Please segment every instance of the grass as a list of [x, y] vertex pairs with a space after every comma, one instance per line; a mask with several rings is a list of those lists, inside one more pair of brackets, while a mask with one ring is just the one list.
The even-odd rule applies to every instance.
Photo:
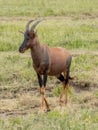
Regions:
[[63, 129], [72, 130], [93, 130], [93, 129], [97, 130], [98, 124], [97, 125], [98, 120], [97, 113], [96, 113], [92, 111], [92, 112], [86, 109], [84, 110], [79, 111], [75, 114], [69, 110], [68, 111], [70, 112], [66, 113], [67, 112], [63, 113], [63, 114], [56, 110], [56, 111], [51, 112], [48, 114], [41, 115], [36, 116], [32, 115], [26, 118], [24, 117], [23, 119], [22, 117], [12, 118], [6, 119], [6, 123], [2, 118], [0, 121], [0, 129], [7, 130], [5, 129], [9, 130], [11, 129], [15, 130], [13, 129], [26, 130], [32, 130], [30, 129], [36, 130], [40, 130], [40, 129], [44, 130], [48, 129], [46, 130], [65, 130]]
[[0, 7], [1, 5], [0, 12], [0, 16], [4, 17], [5, 16], [11, 17], [14, 16], [28, 16], [32, 17], [47, 16], [52, 16], [50, 15], [56, 16], [73, 15], [75, 14], [77, 16], [82, 14], [86, 14], [88, 15], [93, 14], [97, 14], [98, 10], [98, 1], [96, 0], [90, 1], [92, 0], [81, 0], [83, 1], [79, 0], [78, 1], [76, 0], [63, 0], [65, 1], [61, 0], [62, 1], [56, 0], [57, 1], [53, 0], [49, 0], [51, 1], [44, 0], [34, 1], [35, 0], [30, 1], [24, 0], [20, 0], [18, 3], [17, 0], [13, 0], [13, 2], [10, 0], [9, 1], [5, 0], [0, 0]]
[[[89, 52], [95, 51], [95, 53], [96, 53], [98, 49], [98, 45], [97, 41], [98, 31], [96, 27], [94, 27], [98, 24], [98, 19], [93, 20], [91, 19], [85, 20], [77, 19], [79, 20], [65, 19], [63, 18], [62, 20], [58, 19], [51, 19], [41, 22], [37, 28], [38, 33], [41, 43], [45, 43], [49, 45], [50, 47], [57, 46], [64, 47], [70, 50], [73, 54], [76, 50], [84, 52], [91, 51]], [[1, 35], [0, 40], [0, 49], [1, 53], [0, 62], [1, 60], [0, 69], [0, 74], [1, 86], [3, 83], [3, 85], [7, 83], [12, 84], [15, 82], [19, 82], [20, 81], [24, 83], [29, 81], [30, 83], [36, 81], [35, 79], [36, 75], [33, 70], [32, 67], [32, 61], [30, 57], [30, 53], [29, 51], [24, 54], [23, 55], [19, 54], [18, 49], [21, 44], [23, 40], [23, 35], [18, 32], [20, 30], [25, 30], [25, 26], [26, 22], [25, 20], [19, 21], [14, 20], [12, 24], [10, 20], [8, 21], [1, 21], [1, 25], [0, 32]], [[87, 55], [87, 52], [86, 54], [82, 54], [81, 56], [74, 58], [73, 59], [72, 67], [71, 69], [72, 75], [76, 75], [79, 79], [93, 80], [95, 81], [93, 82], [97, 82], [97, 76], [94, 80], [94, 74], [90, 74], [97, 71], [98, 60], [97, 56], [92, 55], [92, 56]], [[7, 73], [8, 75], [5, 74]]]
[[[98, 48], [98, 42], [97, 38], [98, 34], [98, 30], [96, 25], [98, 24], [98, 19], [94, 20], [94, 21], [91, 19], [86, 20], [82, 20], [62, 19], [56, 20], [52, 19], [52, 20], [43, 21], [37, 28], [39, 37], [41, 42], [45, 42], [46, 43], [50, 46], [60, 46], [65, 47], [71, 49], [84, 49], [97, 50]], [[21, 30], [25, 30], [25, 25], [27, 21], [13, 21], [13, 23], [10, 22], [12, 21], [2, 21], [0, 27], [1, 25], [0, 32], [0, 36], [1, 34], [0, 41], [0, 51], [18, 51], [19, 46], [22, 42], [23, 40], [23, 36], [18, 32], [21, 28]]]
[[[17, 2], [16, 0], [0, 0], [0, 117], [0, 130], [40, 130], [38, 129], [47, 130], [93, 130], [98, 130], [98, 91], [97, 87], [98, 75], [97, 73], [98, 69], [98, 25], [98, 19], [97, 15], [98, 11], [98, 0], [77, 0], [51, 0], [49, 1], [45, 0], [33, 1], [21, 0]], [[45, 17], [46, 19], [38, 25], [36, 29], [41, 43], [45, 43], [51, 47], [58, 46], [66, 48], [70, 50], [73, 55], [73, 59], [71, 67], [71, 75], [77, 77], [78, 81], [85, 81], [94, 84], [90, 90], [82, 91], [75, 93], [74, 89], [70, 89], [70, 104], [66, 107], [59, 108], [57, 102], [57, 98], [60, 93], [61, 89], [61, 85], [56, 85], [59, 87], [53, 87], [55, 86], [56, 79], [51, 77], [48, 80], [47, 89], [54, 88], [52, 92], [49, 93], [48, 90], [46, 91], [52, 108], [52, 111], [48, 113], [38, 114], [38, 108], [35, 107], [39, 104], [40, 97], [36, 90], [34, 89], [38, 87], [37, 77], [32, 67], [32, 61], [30, 55], [30, 51], [28, 51], [22, 55], [23, 54], [19, 54], [18, 49], [21, 44], [23, 40], [23, 35], [19, 34], [19, 30], [25, 31], [25, 25], [28, 20], [33, 18], [37, 18], [40, 17]]]
[[[95, 83], [96, 81], [95, 77], [96, 73], [96, 72], [98, 68], [97, 64], [98, 58], [92, 55], [93, 56], [88, 56], [87, 54], [85, 56], [85, 54], [78, 57], [76, 57], [73, 61], [72, 70], [75, 76], [76, 74], [79, 78], [80, 79], [84, 80], [84, 79], [88, 81], [93, 80]], [[78, 76], [77, 74], [78, 72]]]

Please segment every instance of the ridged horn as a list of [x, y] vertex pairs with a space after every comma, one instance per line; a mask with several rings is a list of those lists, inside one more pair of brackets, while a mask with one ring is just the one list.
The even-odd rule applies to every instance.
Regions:
[[29, 24], [35, 20], [29, 20], [26, 25], [26, 31], [29, 31]]
[[32, 25], [31, 30], [32, 31], [34, 31], [35, 27], [43, 20], [45, 19], [39, 19]]

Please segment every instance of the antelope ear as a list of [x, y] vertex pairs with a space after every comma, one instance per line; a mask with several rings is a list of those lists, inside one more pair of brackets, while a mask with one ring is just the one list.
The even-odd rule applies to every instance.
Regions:
[[24, 32], [20, 30], [18, 31], [23, 34], [24, 34]]

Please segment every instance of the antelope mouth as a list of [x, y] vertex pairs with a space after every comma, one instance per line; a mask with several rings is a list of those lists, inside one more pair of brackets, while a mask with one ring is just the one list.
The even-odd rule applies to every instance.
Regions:
[[26, 49], [25, 48], [23, 49], [19, 49], [20, 54], [21, 53], [24, 53]]

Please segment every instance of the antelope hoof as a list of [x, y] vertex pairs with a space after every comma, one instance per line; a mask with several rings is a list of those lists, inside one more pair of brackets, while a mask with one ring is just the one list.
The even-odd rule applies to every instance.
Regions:
[[51, 111], [51, 109], [48, 109], [44, 112], [47, 113]]
[[61, 107], [64, 101], [60, 99], [59, 102], [59, 104]]
[[59, 102], [59, 103], [63, 103], [64, 101], [60, 99]]
[[38, 112], [40, 115], [40, 113], [44, 113], [45, 111], [45, 109], [44, 108], [40, 108]]

